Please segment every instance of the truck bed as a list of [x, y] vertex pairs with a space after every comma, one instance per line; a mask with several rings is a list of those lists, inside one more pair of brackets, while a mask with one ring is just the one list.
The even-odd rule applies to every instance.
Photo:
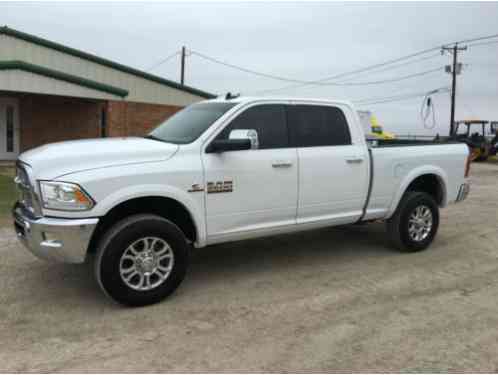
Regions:
[[433, 136], [421, 138], [419, 137], [414, 139], [404, 138], [394, 139], [390, 140], [380, 139], [367, 139], [368, 145], [372, 148], [395, 147], [418, 146], [434, 145], [451, 144], [463, 143], [447, 137], [434, 137]]
[[425, 173], [432, 173], [442, 179], [447, 189], [442, 205], [454, 201], [457, 196], [459, 187], [464, 177], [464, 168], [468, 152], [466, 145], [456, 141], [447, 139], [431, 140], [414, 140], [399, 139], [395, 140], [382, 140], [368, 141], [371, 160], [371, 192], [368, 202], [366, 219], [379, 218], [383, 216], [392, 214], [401, 193], [405, 191], [404, 182], [412, 180], [411, 174], [416, 175], [422, 168]]

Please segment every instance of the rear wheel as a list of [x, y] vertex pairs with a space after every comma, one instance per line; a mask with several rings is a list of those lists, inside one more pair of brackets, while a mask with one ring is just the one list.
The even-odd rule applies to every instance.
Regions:
[[95, 259], [95, 276], [104, 293], [117, 302], [128, 306], [142, 306], [151, 304], [161, 301], [175, 291], [182, 281], [186, 273], [188, 258], [188, 245], [182, 232], [175, 224], [161, 217], [153, 215], [136, 215], [125, 219], [113, 226], [104, 236], [100, 242]]
[[413, 252], [426, 249], [432, 242], [437, 232], [439, 224], [439, 209], [436, 202], [429, 194], [422, 192], [409, 191], [405, 193], [394, 214], [386, 223], [387, 231], [391, 241], [396, 248], [404, 252]]

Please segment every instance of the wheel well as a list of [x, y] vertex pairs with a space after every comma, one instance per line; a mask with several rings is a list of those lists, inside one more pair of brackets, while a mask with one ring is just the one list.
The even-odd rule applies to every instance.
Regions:
[[445, 191], [444, 193], [443, 183], [437, 175], [433, 174], [426, 174], [418, 177], [410, 183], [406, 191], [415, 191], [424, 192], [432, 196], [440, 207], [443, 203], [444, 197]]
[[92, 236], [89, 246], [89, 252], [94, 252], [102, 235], [113, 225], [122, 219], [131, 215], [140, 214], [155, 214], [171, 221], [177, 225], [182, 231], [188, 240], [194, 242], [197, 238], [196, 228], [193, 220], [189, 212], [184, 205], [173, 199], [162, 197], [143, 197], [129, 200], [121, 203], [112, 209], [104, 216], [100, 219], [99, 223]]

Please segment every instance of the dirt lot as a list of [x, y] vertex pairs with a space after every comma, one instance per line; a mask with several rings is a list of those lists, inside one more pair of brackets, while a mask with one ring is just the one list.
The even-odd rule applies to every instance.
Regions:
[[111, 303], [100, 293], [87, 267], [47, 264], [36, 259], [19, 246], [10, 227], [0, 228], [0, 371], [177, 371], [312, 371], [397, 371], [457, 371], [498, 372], [498, 165], [473, 165], [473, 189], [467, 202], [443, 210], [439, 237], [427, 252], [401, 255], [387, 247], [382, 224], [318, 231], [225, 245], [197, 251], [193, 256], [190, 274], [176, 294], [164, 303], [142, 309], [125, 309]]

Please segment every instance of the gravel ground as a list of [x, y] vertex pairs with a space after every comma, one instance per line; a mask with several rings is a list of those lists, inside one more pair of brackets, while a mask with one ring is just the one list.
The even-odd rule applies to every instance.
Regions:
[[34, 258], [17, 243], [10, 226], [0, 227], [0, 371], [80, 372], [91, 371], [154, 371], [197, 372], [202, 371], [329, 372], [340, 371], [385, 372], [498, 371], [498, 165], [473, 164], [473, 188], [467, 201], [443, 210], [439, 235], [429, 251], [413, 254], [401, 254], [391, 250], [386, 241], [382, 224], [329, 229], [223, 245], [195, 251], [188, 277], [174, 296], [161, 304], [139, 309], [126, 309], [115, 305], [102, 295], [92, 277], [89, 267], [48, 264]]

